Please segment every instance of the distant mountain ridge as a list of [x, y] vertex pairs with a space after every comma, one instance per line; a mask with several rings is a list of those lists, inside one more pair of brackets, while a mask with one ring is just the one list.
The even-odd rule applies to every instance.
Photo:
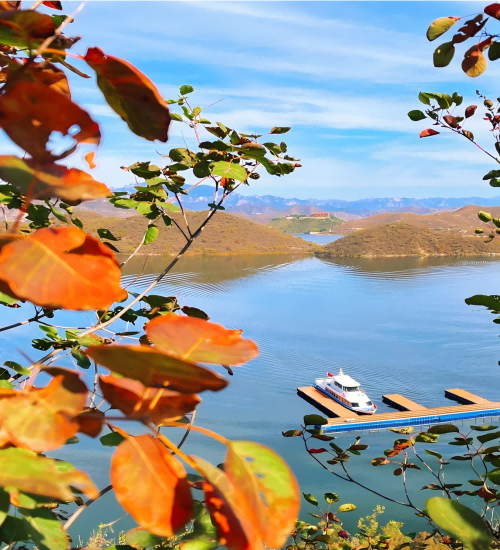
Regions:
[[[256, 195], [247, 196], [237, 193], [233, 193], [224, 204], [228, 212], [256, 215], [281, 211], [300, 206], [315, 207], [319, 210], [330, 212], [343, 212], [365, 217], [382, 212], [413, 212], [422, 214], [445, 209], [457, 209], [470, 204], [480, 204], [486, 206], [500, 206], [500, 196], [489, 198], [474, 197], [458, 198], [428, 198], [420, 199], [401, 197], [368, 198], [351, 201], [336, 199], [317, 199], [313, 198], [305, 199], [287, 198], [271, 195], [260, 196]], [[184, 207], [191, 210], [207, 210], [207, 205], [213, 201], [214, 188], [207, 185], [201, 185], [189, 191], [189, 195], [182, 197]], [[134, 186], [130, 185], [113, 191], [120, 191], [135, 192]]]

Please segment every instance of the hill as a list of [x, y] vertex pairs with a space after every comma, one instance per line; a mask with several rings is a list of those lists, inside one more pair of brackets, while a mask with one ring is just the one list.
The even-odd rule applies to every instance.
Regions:
[[[276, 229], [266, 227], [222, 212], [218, 212], [193, 244], [187, 255], [222, 255], [245, 254], [311, 254], [319, 247], [312, 243], [284, 234]], [[84, 225], [85, 230], [96, 237], [98, 228], [108, 228], [120, 241], [113, 243], [120, 252], [129, 254], [134, 251], [141, 240], [147, 225], [147, 220], [141, 216], [137, 215], [126, 218], [112, 217], [105, 217], [93, 212], [81, 210], [78, 214]], [[160, 219], [157, 223], [160, 233], [158, 239], [152, 243], [142, 247], [139, 254], [144, 255], [175, 255], [186, 242], [179, 230], [173, 225], [167, 228]], [[206, 217], [207, 212], [187, 212], [187, 217], [191, 228], [196, 230]], [[185, 226], [183, 218], [178, 212], [171, 215], [184, 230]]]
[[485, 210], [491, 213], [495, 217], [500, 217], [500, 207], [469, 205], [454, 211], [442, 211], [424, 215], [412, 213], [386, 213], [348, 222], [338, 228], [338, 234], [345, 235], [357, 230], [367, 228], [371, 228], [390, 223], [402, 222], [417, 226], [427, 227], [436, 231], [442, 231], [452, 233], [460, 233], [466, 235], [474, 234], [474, 231], [480, 224], [476, 214], [481, 210]]
[[328, 218], [320, 218], [296, 217], [289, 219], [282, 217], [272, 220], [267, 224], [285, 233], [294, 234], [317, 232], [321, 232], [337, 234], [338, 232], [336, 227], [345, 222], [333, 216]]
[[315, 253], [321, 257], [341, 257], [364, 258], [410, 256], [481, 256], [500, 255], [500, 241], [495, 239], [489, 243], [485, 243], [485, 238], [478, 236], [466, 236], [439, 232], [423, 227], [398, 222], [356, 231], [327, 245], [321, 250]]

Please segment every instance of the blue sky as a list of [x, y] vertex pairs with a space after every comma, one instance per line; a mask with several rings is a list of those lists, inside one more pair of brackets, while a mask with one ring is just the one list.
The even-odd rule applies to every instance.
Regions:
[[[426, 125], [409, 121], [406, 112], [422, 105], [417, 100], [418, 91], [462, 93], [465, 104], [477, 103], [476, 88], [494, 99], [500, 95], [500, 62], [491, 64], [484, 76], [472, 80], [461, 72], [460, 61], [470, 43], [459, 45], [451, 66], [440, 70], [432, 66], [432, 52], [441, 40], [429, 44], [424, 34], [430, 22], [440, 16], [472, 14], [482, 10], [486, 3], [460, 2], [167, 2], [127, 1], [104, 2], [90, 0], [66, 34], [84, 36], [73, 50], [83, 54], [88, 46], [99, 46], [107, 53], [127, 59], [150, 77], [166, 98], [175, 97], [179, 84], [194, 85], [193, 103], [202, 106], [224, 99], [204, 113], [212, 122], [219, 121], [240, 131], [264, 132], [274, 126], [293, 126], [286, 136], [290, 153], [301, 159], [303, 167], [285, 178], [267, 176], [252, 182], [247, 194], [350, 199], [387, 196], [425, 197], [440, 196], [492, 196], [500, 194], [481, 179], [493, 166], [481, 152], [463, 138], [445, 135], [420, 140], [418, 134]], [[71, 76], [74, 99], [85, 106], [99, 122], [104, 136], [93, 175], [113, 188], [131, 183], [129, 175], [118, 167], [146, 160], [161, 161], [157, 156], [185, 143], [196, 147], [188, 127], [174, 121], [168, 144], [151, 143], [133, 135], [102, 99], [94, 81]], [[479, 111], [469, 127], [482, 144], [492, 149], [493, 143]], [[63, 1], [64, 13], [71, 13], [80, 3]], [[81, 159], [72, 157], [72, 164], [84, 168]], [[84, 62], [73, 61], [81, 70], [88, 71]], [[488, 24], [498, 32], [499, 21]]]

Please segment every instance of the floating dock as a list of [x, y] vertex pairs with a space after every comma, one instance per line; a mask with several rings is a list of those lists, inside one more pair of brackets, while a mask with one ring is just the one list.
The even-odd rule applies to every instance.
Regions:
[[374, 415], [358, 414], [342, 406], [313, 387], [303, 387], [296, 390], [300, 396], [330, 417], [327, 424], [322, 426], [324, 433], [347, 432], [362, 430], [377, 430], [413, 426], [427, 426], [440, 423], [452, 423], [463, 419], [500, 417], [500, 402], [490, 401], [463, 390], [446, 390], [446, 396], [458, 400], [467, 400], [468, 404], [433, 408], [426, 408], [399, 394], [388, 394], [383, 396], [384, 401], [401, 410], [396, 412], [376, 413]]

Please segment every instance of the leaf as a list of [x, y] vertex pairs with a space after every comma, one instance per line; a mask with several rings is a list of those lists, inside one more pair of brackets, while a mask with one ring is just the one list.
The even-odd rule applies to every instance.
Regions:
[[455, 426], [450, 424], [441, 424], [429, 428], [426, 433], [436, 434], [440, 435], [441, 434], [452, 433], [457, 432], [455, 433], [459, 433], [459, 429]]
[[0, 254], [0, 279], [6, 282], [15, 294], [20, 298], [51, 309], [89, 310], [106, 308], [115, 301], [120, 301], [126, 297], [126, 292], [120, 286], [121, 274], [117, 260], [112, 252], [97, 240], [75, 227], [64, 228], [43, 228], [24, 238], [17, 239], [2, 247]]
[[193, 509], [193, 502], [185, 470], [179, 461], [171, 455], [167, 448], [157, 439], [148, 434], [135, 437], [129, 437], [119, 445], [112, 458], [110, 476], [117, 500], [140, 526], [158, 536], [171, 537], [188, 523], [192, 517]]
[[266, 150], [264, 146], [258, 143], [254, 142], [250, 142], [242, 145], [239, 151], [247, 158], [256, 159], [258, 160], [266, 154]]
[[212, 174], [240, 181], [245, 181], [248, 177], [247, 172], [244, 167], [239, 164], [225, 161], [214, 162], [212, 168]]
[[496, 485], [500, 485], [500, 468], [497, 468], [485, 474], [483, 477], [489, 479], [492, 483]]
[[492, 542], [492, 538], [486, 525], [482, 518], [472, 510], [460, 503], [446, 498], [439, 497], [435, 497], [426, 501], [426, 511], [434, 522], [442, 529], [447, 532], [454, 538], [459, 540], [466, 546], [478, 550], [487, 550]]
[[0, 43], [20, 49], [26, 48], [31, 49], [36, 49], [45, 39], [54, 34], [55, 28], [54, 22], [50, 16], [31, 10], [13, 10], [0, 12]]
[[415, 441], [415, 442], [434, 443], [436, 442], [439, 437], [439, 435], [438, 434], [428, 433], [421, 433], [416, 436]]
[[125, 439], [122, 435], [117, 432], [111, 432], [101, 437], [100, 440], [101, 444], [106, 447], [113, 447], [117, 446], [122, 443]]
[[314, 448], [312, 449], [308, 449], [308, 452], [311, 454], [320, 454], [326, 452], [328, 452], [327, 449], [323, 448], [319, 448], [315, 449]]
[[302, 430], [289, 430], [281, 433], [285, 437], [297, 437], [302, 435]]
[[184, 85], [179, 88], [180, 94], [184, 96], [194, 91], [194, 89], [192, 86], [188, 85]]
[[149, 340], [159, 349], [169, 355], [187, 361], [229, 365], [239, 365], [249, 361], [258, 355], [258, 348], [252, 340], [241, 338], [242, 330], [229, 330], [220, 325], [193, 317], [184, 317], [176, 315], [168, 315], [154, 318], [145, 325], [145, 330]]
[[487, 67], [487, 63], [486, 59], [481, 51], [478, 46], [474, 46], [466, 52], [465, 57], [462, 63], [462, 70], [470, 77], [474, 78], [479, 76], [484, 73]]
[[427, 137], [439, 134], [441, 132], [438, 132], [432, 129], [426, 129], [421, 132], [419, 136], [420, 138]]
[[144, 242], [144, 244], [150, 244], [156, 240], [159, 234], [159, 232], [158, 228], [154, 225], [149, 225], [145, 235]]
[[326, 501], [328, 504], [332, 504], [338, 502], [339, 500], [339, 496], [335, 493], [325, 493], [324, 497]]
[[303, 419], [304, 423], [304, 425], [324, 425], [328, 423], [327, 419], [319, 415], [315, 414], [308, 414], [310, 415], [305, 415]]
[[237, 488], [248, 504], [246, 510], [252, 523], [258, 525], [262, 540], [267, 547], [274, 548], [280, 548], [285, 543], [296, 522], [300, 506], [299, 488], [295, 476], [280, 456], [270, 449], [257, 443], [242, 441], [231, 441], [228, 445], [228, 450], [224, 464], [224, 470], [230, 483]]
[[340, 506], [339, 507], [338, 512], [348, 512], [352, 511], [356, 509], [356, 506], [353, 504], [344, 504]]
[[380, 457], [373, 459], [371, 462], [373, 466], [387, 465], [388, 464], [392, 462], [387, 459], [388, 458], [383, 457]]
[[188, 316], [193, 317], [194, 317], [208, 321], [210, 318], [205, 312], [195, 307], [183, 306], [181, 309], [182, 312]]
[[455, 47], [453, 42], [447, 42], [442, 44], [434, 51], [433, 58], [433, 63], [435, 67], [445, 67], [449, 65], [453, 58], [455, 53]]
[[310, 494], [302, 493], [306, 501], [313, 505], [318, 506], [318, 501], [314, 495]]
[[10, 442], [17, 446], [40, 452], [55, 449], [65, 444], [65, 441], [76, 434], [78, 430], [78, 423], [71, 419], [82, 411], [86, 401], [88, 390], [77, 374], [71, 371], [52, 367], [44, 370], [54, 376], [49, 385], [43, 388], [17, 391], [7, 390], [0, 391], [0, 439], [3, 443]]
[[40, 495], [64, 501], [74, 501], [74, 495], [71, 486], [82, 492], [90, 499], [98, 498], [99, 492], [86, 473], [75, 469], [70, 465], [63, 471], [60, 467], [60, 463], [53, 459], [41, 456], [24, 449], [10, 448], [0, 450], [0, 487], [8, 487], [10, 493], [18, 491]]
[[166, 387], [170, 390], [188, 394], [198, 393], [205, 390], [218, 391], [226, 387], [227, 381], [216, 373], [190, 362], [184, 361], [168, 355], [156, 349], [143, 346], [102, 345], [89, 348], [85, 353], [98, 363], [114, 372], [141, 382], [147, 386]]
[[[0, 115], [2, 122], [2, 128], [10, 138], [15, 143], [31, 155], [36, 162], [46, 164], [66, 157], [75, 151], [78, 144], [86, 144], [99, 145], [101, 136], [98, 124], [92, 120], [88, 113], [73, 102], [63, 94], [38, 81], [31, 82], [21, 81], [0, 97]], [[52, 132], [60, 132], [66, 140], [70, 139], [71, 143], [63, 152], [56, 155], [45, 149]], [[75, 133], [69, 131], [75, 128], [80, 129]]]
[[162, 539], [146, 530], [139, 527], [129, 530], [125, 535], [125, 542], [132, 547], [137, 549], [146, 548], [154, 548], [161, 544]]
[[6, 361], [3, 365], [13, 370], [19, 374], [26, 375], [31, 375], [31, 371], [30, 370], [23, 367], [17, 363], [12, 361]]
[[232, 550], [258, 550], [262, 549], [261, 536], [258, 526], [252, 522], [246, 511], [248, 505], [238, 488], [232, 485], [224, 472], [206, 461], [198, 457], [192, 457], [202, 470], [206, 481], [203, 482], [204, 497], [212, 522], [216, 529], [217, 538], [221, 544]]
[[389, 428], [389, 431], [391, 431], [395, 433], [404, 434], [409, 434], [413, 433], [414, 429], [412, 426], [407, 426], [409, 427], [397, 428]]
[[418, 110], [413, 110], [408, 113], [409, 118], [413, 121], [417, 121], [422, 120], [426, 118], [426, 116], [422, 111]]
[[479, 305], [484, 306], [494, 311], [500, 311], [500, 296], [494, 295], [490, 296], [482, 295], [476, 295], [469, 298], [465, 299], [465, 303], [468, 305]]
[[269, 133], [272, 134], [282, 134], [286, 133], [291, 130], [291, 127], [273, 127]]
[[431, 450], [425, 449], [424, 451], [429, 455], [433, 456], [439, 459], [442, 459], [442, 455], [441, 454]]
[[96, 230], [98, 234], [101, 239], [105, 239], [113, 241], [118, 241], [121, 239], [116, 238], [112, 233], [110, 230], [104, 228], [100, 228]]
[[494, 3], [489, 5], [484, 8], [484, 13], [498, 20], [500, 20], [500, 4], [498, 3]]
[[40, 508], [32, 510], [21, 509], [20, 510], [28, 524], [32, 527], [31, 538], [36, 545], [41, 550], [66, 550], [70, 546], [68, 538], [62, 527], [60, 522], [49, 509]]
[[427, 31], [426, 35], [428, 40], [432, 41], [436, 39], [442, 35], [447, 31], [461, 19], [458, 17], [450, 16], [452, 17], [443, 17], [439, 18], [432, 22]]
[[[469, 118], [474, 115], [477, 109], [477, 106], [475, 105], [470, 105], [472, 106], [468, 106], [465, 111], [465, 118]], [[498, 172], [500, 176], [500, 171], [491, 171], [494, 172]], [[489, 179], [485, 177], [484, 177], [483, 179]]]
[[158, 140], [165, 143], [168, 139], [168, 130], [170, 122], [170, 116], [167, 104], [151, 81], [135, 67], [126, 61], [119, 58], [107, 55], [99, 48], [88, 48], [84, 59], [97, 74], [97, 84], [111, 108], [125, 121], [133, 133], [150, 141]]
[[10, 155], [0, 155], [0, 178], [10, 183], [22, 193], [26, 195], [30, 186], [34, 185], [33, 199], [49, 199], [56, 198], [64, 201], [93, 200], [109, 196], [111, 192], [107, 186], [97, 181], [88, 174], [76, 168], [69, 169], [61, 165], [51, 164], [38, 165], [33, 159], [23, 159]]
[[485, 443], [494, 439], [500, 438], [500, 431], [498, 432], [494, 432], [487, 434], [479, 436], [477, 438], [481, 443]]
[[138, 381], [111, 376], [99, 376], [99, 384], [104, 398], [111, 404], [113, 408], [118, 409], [125, 414], [128, 418], [141, 420], [145, 423], [152, 422], [157, 425], [170, 421], [178, 420], [194, 410], [201, 400], [196, 394], [181, 394], [164, 388], [148, 388]]
[[[126, 168], [123, 167], [121, 168], [131, 172], [135, 175], [144, 179], [148, 180], [160, 177], [161, 171], [159, 167], [150, 163], [149, 160], [145, 162], [137, 162], [130, 166]], [[165, 180], [161, 180], [162, 182], [167, 181]]]
[[48, 0], [46, 0], [41, 3], [45, 6], [53, 9], [60, 10], [62, 10], [62, 6], [60, 1]]
[[171, 120], [182, 122], [183, 120], [182, 115], [179, 115], [181, 114], [171, 112], [170, 114]]
[[472, 425], [471, 424], [470, 429], [476, 431], [490, 431], [498, 428], [498, 426], [496, 426], [484, 424], [485, 425], [478, 425], [480, 426]]

